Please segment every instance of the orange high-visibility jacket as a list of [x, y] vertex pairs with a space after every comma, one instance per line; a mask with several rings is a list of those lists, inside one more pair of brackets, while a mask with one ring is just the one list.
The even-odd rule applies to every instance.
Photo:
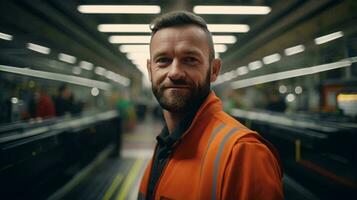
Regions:
[[[259, 136], [256, 132], [250, 130], [231, 117], [226, 113], [222, 111], [222, 105], [220, 100], [212, 91], [196, 114], [190, 126], [182, 136], [181, 140], [176, 144], [170, 158], [163, 170], [154, 190], [154, 199], [173, 199], [177, 200], [206, 199], [218, 199], [227, 200], [231, 199], [248, 200], [277, 200], [284, 199], [282, 188], [282, 171], [277, 153], [272, 145]], [[152, 160], [146, 170], [142, 179], [138, 199], [147, 199], [146, 195], [150, 176]]]

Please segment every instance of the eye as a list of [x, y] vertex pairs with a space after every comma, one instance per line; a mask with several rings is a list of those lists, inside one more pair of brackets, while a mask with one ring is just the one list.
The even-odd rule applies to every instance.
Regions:
[[196, 64], [198, 61], [198, 59], [194, 57], [188, 56], [190, 57], [184, 57], [183, 62], [187, 64]]
[[172, 59], [168, 57], [161, 57], [157, 58], [155, 62], [159, 64], [165, 64], [170, 63]]

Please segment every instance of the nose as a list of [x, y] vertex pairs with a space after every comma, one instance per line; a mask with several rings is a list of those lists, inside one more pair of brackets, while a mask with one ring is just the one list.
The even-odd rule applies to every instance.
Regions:
[[170, 67], [170, 71], [168, 73], [168, 77], [172, 80], [178, 80], [182, 79], [181, 80], [185, 78], [185, 72], [181, 65], [180, 64], [177, 60], [174, 60], [171, 65]]

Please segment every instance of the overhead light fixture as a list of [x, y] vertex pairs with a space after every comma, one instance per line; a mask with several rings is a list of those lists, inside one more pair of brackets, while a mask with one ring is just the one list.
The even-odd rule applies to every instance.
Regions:
[[98, 88], [95, 87], [91, 89], [91, 95], [94, 96], [98, 96], [99, 95], [99, 91]]
[[215, 44], [214, 47], [215, 52], [222, 53], [226, 51], [227, 50], [227, 46], [223, 44]]
[[150, 59], [150, 54], [145, 52], [135, 52], [137, 53], [131, 52], [133, 53], [127, 53], [126, 56], [129, 60], [133, 60], [140, 59], [147, 61], [145, 60]]
[[80, 75], [82, 71], [82, 69], [80, 67], [76, 66], [72, 68], [72, 73], [76, 75]]
[[97, 66], [94, 71], [97, 75], [99, 75], [104, 76], [107, 70], [105, 68], [98, 66]]
[[119, 48], [119, 49], [122, 53], [135, 52], [145, 52], [149, 53], [149, 45], [121, 45]]
[[105, 76], [107, 76], [105, 77], [113, 81], [121, 84], [125, 86], [129, 86], [130, 84], [130, 80], [127, 78], [121, 75], [114, 72], [108, 70]]
[[249, 71], [249, 69], [245, 66], [241, 66], [243, 67], [238, 67], [236, 71], [237, 71], [238, 75], [241, 75], [239, 76], [247, 74]]
[[50, 52], [50, 48], [47, 48], [47, 47], [32, 43], [27, 43], [27, 48], [33, 51], [35, 51], [39, 53], [45, 54], [49, 54]]
[[71, 63], [69, 64], [73, 64], [77, 61], [76, 57], [66, 54], [62, 53], [59, 53], [58, 55], [58, 59], [64, 62]]
[[236, 41], [236, 37], [232, 35], [214, 35], [213, 37], [212, 35], [213, 43], [218, 44], [234, 44]]
[[157, 14], [161, 12], [160, 6], [154, 5], [81, 5], [77, 7], [77, 9], [80, 13], [93, 14]]
[[270, 55], [263, 58], [263, 63], [267, 65], [275, 62], [278, 62], [281, 58], [280, 54], [276, 53], [271, 55]]
[[250, 71], [256, 70], [262, 67], [263, 66], [262, 62], [258, 60], [259, 61], [255, 61], [248, 64], [248, 67]]
[[248, 25], [244, 24], [207, 24], [207, 26], [210, 32], [232, 32], [244, 33], [249, 31], [250, 30]]
[[333, 40], [337, 39], [341, 37], [343, 37], [343, 32], [341, 31], [337, 31], [339, 32], [335, 32], [324, 36], [319, 37], [314, 39], [315, 43], [315, 44], [319, 45]]
[[215, 52], [215, 58], [220, 58], [220, 54], [217, 52]]
[[194, 13], [199, 14], [226, 14], [245, 15], [265, 15], [271, 12], [271, 8], [267, 6], [204, 6], [198, 5], [200, 6], [194, 6], [193, 11]]
[[93, 64], [89, 62], [85, 61], [81, 61], [79, 64], [79, 68], [80, 67], [83, 69], [88, 70], [92, 70], [93, 68]]
[[13, 36], [12, 35], [0, 32], [0, 39], [7, 40], [11, 41], [13, 38]]
[[138, 35], [121, 35], [119, 36], [111, 36], [109, 37], [109, 41], [110, 43], [119, 44], [124, 44], [145, 43], [150, 43], [151, 36], [147, 35], [143, 36], [145, 35], [140, 36]]
[[287, 92], [287, 87], [284, 85], [280, 85], [278, 91], [279, 89], [279, 93], [284, 94]]
[[138, 32], [149, 33], [151, 32], [149, 24], [102, 24], [98, 25], [98, 30], [101, 32]]
[[112, 86], [108, 83], [100, 81], [89, 79], [71, 75], [66, 75], [58, 73], [46, 72], [47, 71], [34, 70], [27, 68], [22, 68], [10, 66], [0, 65], [0, 71], [1, 71], [18, 74], [28, 76], [46, 79], [51, 80], [60, 81], [78, 85], [80, 85], [88, 87], [96, 87], [105, 90], [110, 90]]
[[298, 45], [288, 48], [285, 49], [284, 52], [286, 56], [290, 56], [304, 51], [305, 50], [305, 46], [303, 45]]
[[352, 58], [349, 58], [342, 61], [319, 65], [311, 67], [302, 68], [298, 69], [275, 73], [259, 76], [242, 80], [236, 81], [231, 83], [231, 87], [234, 89], [237, 89], [251, 86], [260, 84], [265, 83], [281, 80], [297, 77], [307, 75], [314, 74], [330, 70], [351, 66], [353, 62], [357, 62], [357, 61]]
[[303, 91], [302, 87], [300, 86], [296, 86], [294, 90], [296, 94], [301, 94]]

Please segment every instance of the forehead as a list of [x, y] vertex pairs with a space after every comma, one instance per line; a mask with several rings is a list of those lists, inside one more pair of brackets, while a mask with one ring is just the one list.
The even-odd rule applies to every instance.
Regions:
[[170, 27], [161, 29], [154, 34], [151, 41], [150, 46], [150, 50], [151, 54], [160, 53], [158, 52], [174, 50], [201, 51], [205, 54], [209, 54], [208, 34], [200, 28], [194, 25], [187, 25], [183, 26]]

